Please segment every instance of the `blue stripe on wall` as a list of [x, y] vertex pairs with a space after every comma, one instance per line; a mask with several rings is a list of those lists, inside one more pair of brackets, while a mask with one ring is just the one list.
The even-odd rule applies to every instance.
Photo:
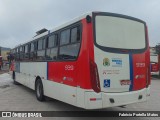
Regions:
[[129, 58], [130, 68], [130, 76], [131, 84], [129, 90], [130, 91], [134, 90], [133, 89], [133, 61], [132, 54], [129, 54]]

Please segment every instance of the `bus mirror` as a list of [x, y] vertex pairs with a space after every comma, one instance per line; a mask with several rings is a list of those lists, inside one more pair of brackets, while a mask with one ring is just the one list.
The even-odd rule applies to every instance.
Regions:
[[86, 18], [87, 23], [91, 23], [91, 16], [87, 15]]

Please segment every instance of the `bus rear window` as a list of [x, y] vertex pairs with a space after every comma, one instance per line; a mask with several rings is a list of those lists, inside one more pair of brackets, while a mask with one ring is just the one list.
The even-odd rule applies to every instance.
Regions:
[[117, 17], [111, 16], [96, 16], [95, 19], [95, 24], [96, 42], [97, 44], [104, 47], [114, 48], [123, 49], [144, 49], [146, 45], [145, 34], [145, 26], [143, 23], [136, 21], [124, 18]]

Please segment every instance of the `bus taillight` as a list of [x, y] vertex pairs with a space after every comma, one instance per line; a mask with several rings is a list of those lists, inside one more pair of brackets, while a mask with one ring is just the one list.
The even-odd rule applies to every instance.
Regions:
[[[146, 80], [147, 78], [146, 83], [146, 87], [147, 87], [151, 84], [150, 71], [150, 66], [148, 66], [147, 69], [147, 76]], [[146, 25], [146, 37], [148, 45], [149, 48], [149, 42], [148, 31], [148, 27]], [[148, 63], [150, 63], [150, 59], [147, 60], [149, 60]], [[150, 54], [149, 55], [150, 57]]]
[[91, 82], [92, 88], [95, 92], [99, 93], [97, 92], [100, 92], [100, 84], [99, 77], [98, 70], [97, 66], [95, 62], [91, 61], [90, 64], [90, 70]]

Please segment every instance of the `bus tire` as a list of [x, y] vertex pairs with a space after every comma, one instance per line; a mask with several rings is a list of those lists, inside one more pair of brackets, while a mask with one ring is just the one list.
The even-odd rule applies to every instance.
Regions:
[[14, 85], [15, 84], [16, 85], [20, 85], [16, 80], [15, 72], [13, 71], [12, 77]]
[[36, 82], [35, 88], [36, 96], [37, 100], [42, 102], [42, 101], [46, 100], [45, 99], [43, 88], [43, 85], [41, 79], [38, 79]]

